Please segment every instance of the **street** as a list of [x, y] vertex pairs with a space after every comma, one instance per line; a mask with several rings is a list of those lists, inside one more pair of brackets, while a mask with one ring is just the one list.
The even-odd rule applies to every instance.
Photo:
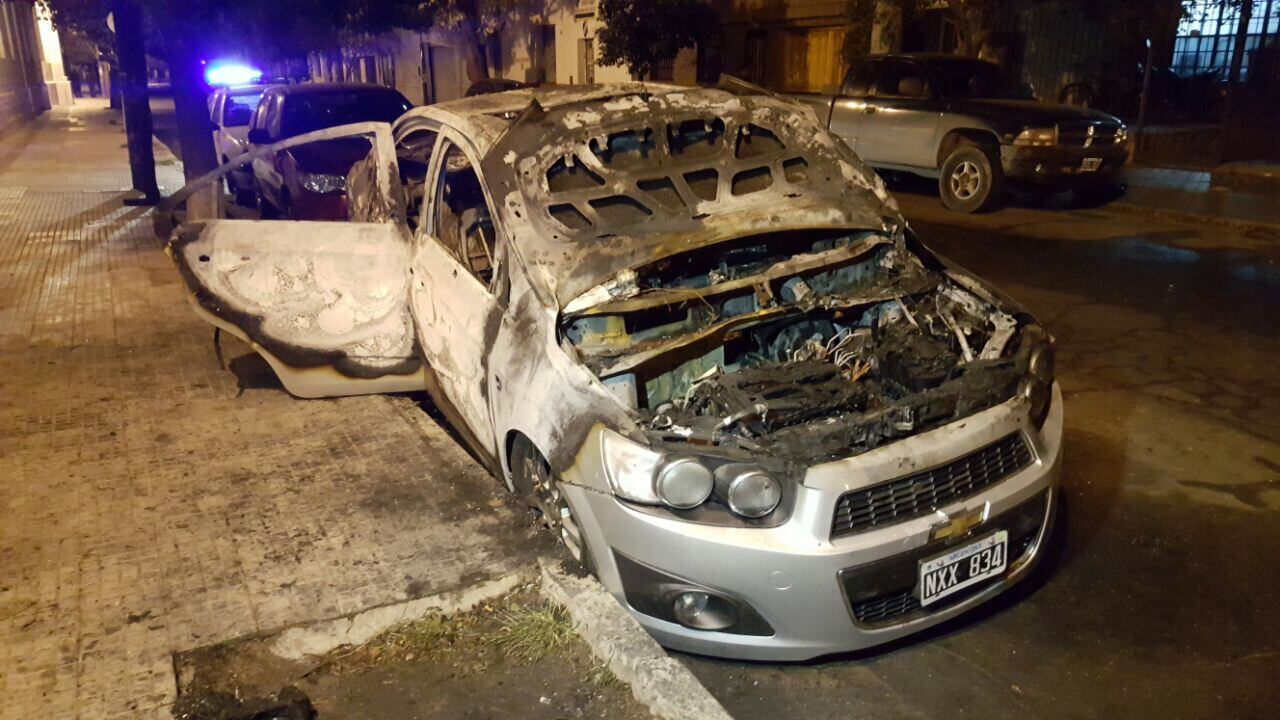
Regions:
[[906, 642], [862, 655], [798, 665], [743, 664], [686, 656], [683, 660], [736, 717], [877, 718], [1257, 718], [1272, 717], [1280, 673], [1280, 619], [1273, 609], [1280, 573], [1280, 381], [1274, 373], [1280, 348], [1280, 248], [1273, 234], [1230, 227], [1171, 223], [1116, 208], [1070, 211], [1011, 209], [985, 216], [956, 216], [943, 210], [935, 197], [899, 192], [905, 214], [921, 237], [938, 252], [1005, 289], [1045, 322], [1058, 340], [1059, 375], [1066, 397], [1065, 544], [1036, 578], [987, 607]]

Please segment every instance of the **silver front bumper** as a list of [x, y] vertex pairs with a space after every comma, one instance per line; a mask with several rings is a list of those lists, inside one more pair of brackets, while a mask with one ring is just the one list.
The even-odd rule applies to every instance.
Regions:
[[[634, 611], [636, 617], [665, 647], [714, 656], [761, 660], [799, 660], [878, 645], [935, 625], [986, 601], [1026, 576], [1039, 555], [1057, 502], [1056, 489], [1061, 465], [1062, 397], [1055, 384], [1050, 414], [1039, 431], [1029, 423], [1025, 404], [1016, 399], [947, 426], [854, 457], [809, 468], [789, 520], [775, 528], [735, 528], [696, 524], [634, 510], [582, 476], [601, 470], [589, 460], [601, 456], [593, 438], [579, 455], [579, 464], [564, 473], [565, 491], [592, 550], [601, 581], [622, 604], [628, 604], [613, 552], [666, 573], [722, 592], [752, 607], [774, 628], [773, 636], [700, 631]], [[847, 491], [874, 485], [951, 461], [1014, 432], [1022, 432], [1035, 458], [1029, 466], [980, 493], [940, 509], [952, 517], [981, 508], [989, 521], [1041, 495], [1048, 497], [1039, 532], [1022, 559], [1014, 558], [1004, 579], [943, 609], [897, 623], [868, 626], [855, 623], [840, 577], [841, 572], [918, 550], [930, 542], [931, 528], [941, 517], [935, 513], [885, 527], [834, 539], [829, 536], [837, 499]], [[986, 523], [970, 530], [971, 537], [983, 534]]]

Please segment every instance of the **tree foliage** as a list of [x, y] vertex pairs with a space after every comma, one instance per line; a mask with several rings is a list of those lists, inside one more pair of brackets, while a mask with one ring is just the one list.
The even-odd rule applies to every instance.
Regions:
[[656, 62], [674, 57], [680, 49], [691, 47], [706, 40], [718, 27], [718, 15], [704, 0], [599, 0], [599, 15], [605, 25], [597, 33], [601, 62], [606, 65], [624, 64], [634, 76], [647, 76]]

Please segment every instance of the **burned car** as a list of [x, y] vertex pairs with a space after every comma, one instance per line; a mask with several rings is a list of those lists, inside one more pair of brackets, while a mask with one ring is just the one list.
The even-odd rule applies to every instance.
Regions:
[[343, 133], [369, 142], [369, 157], [352, 171], [353, 223], [214, 220], [180, 226], [169, 245], [199, 315], [247, 341], [273, 366], [287, 390], [302, 397], [426, 389], [479, 458], [540, 516], [654, 636], [671, 648], [727, 657], [792, 660], [877, 645], [954, 617], [1023, 579], [1042, 552], [1057, 502], [1063, 404], [1054, 377], [1052, 339], [1030, 316], [978, 279], [931, 253], [909, 230], [882, 183], [806, 109], [774, 96], [738, 91], [634, 85], [516, 90], [413, 109], [393, 125], [363, 124], [316, 134], [321, 141]]

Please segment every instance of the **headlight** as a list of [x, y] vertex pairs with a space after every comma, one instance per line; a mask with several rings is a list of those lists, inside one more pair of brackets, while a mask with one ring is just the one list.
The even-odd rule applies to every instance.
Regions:
[[1057, 132], [1056, 128], [1029, 128], [1022, 131], [1015, 139], [1013, 144], [1017, 146], [1052, 146], [1057, 144]]
[[781, 499], [781, 488], [778, 481], [763, 471], [752, 469], [737, 475], [729, 484], [727, 498], [731, 510], [739, 515], [750, 518], [758, 518], [768, 514], [776, 508]]
[[601, 441], [605, 474], [615, 494], [626, 499], [649, 504], [658, 504], [662, 502], [655, 492], [654, 481], [654, 473], [661, 459], [660, 454], [633, 442], [610, 430], [603, 430]]
[[693, 457], [677, 457], [665, 462], [654, 479], [654, 488], [658, 497], [668, 506], [678, 509], [691, 509], [705, 502], [710, 496], [714, 488], [714, 477], [712, 471]]
[[1118, 144], [1124, 143], [1127, 139], [1128, 135], [1126, 126], [1122, 124], [1117, 130], [1115, 134], [1115, 143]]
[[1025, 377], [1020, 383], [1018, 393], [1030, 402], [1030, 415], [1034, 425], [1038, 428], [1042, 427], [1047, 416], [1051, 400], [1051, 386], [1036, 377]]
[[1053, 348], [1046, 344], [1035, 348], [1030, 355], [1028, 366], [1028, 372], [1033, 376], [1049, 386], [1053, 383], [1055, 375], [1055, 360]]
[[301, 175], [303, 188], [310, 192], [318, 194], [324, 194], [343, 191], [346, 189], [346, 177], [338, 175], [305, 173]]

